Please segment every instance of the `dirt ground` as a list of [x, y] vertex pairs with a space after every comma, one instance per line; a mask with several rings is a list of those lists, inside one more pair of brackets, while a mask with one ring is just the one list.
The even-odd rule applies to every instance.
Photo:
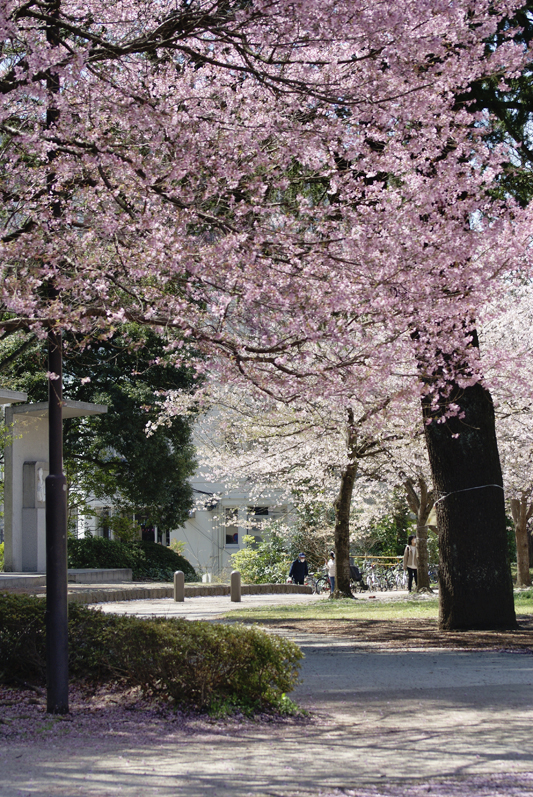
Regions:
[[443, 632], [438, 629], [437, 621], [416, 619], [387, 621], [379, 619], [375, 620], [301, 620], [293, 621], [277, 620], [261, 621], [262, 625], [271, 630], [282, 629], [287, 632], [322, 634], [351, 641], [359, 650], [367, 649], [372, 651], [401, 649], [405, 650], [438, 648], [445, 650], [514, 650], [533, 653], [533, 615], [523, 615], [518, 617], [518, 629], [510, 631], [483, 631]]

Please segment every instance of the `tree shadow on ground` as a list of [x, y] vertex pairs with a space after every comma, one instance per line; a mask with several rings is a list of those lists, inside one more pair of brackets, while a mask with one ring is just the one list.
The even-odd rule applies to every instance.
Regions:
[[406, 650], [432, 648], [455, 650], [507, 650], [533, 654], [533, 616], [524, 615], [517, 618], [519, 627], [514, 630], [490, 631], [485, 630], [471, 631], [444, 631], [439, 629], [437, 620], [419, 619], [391, 620], [372, 620], [364, 619], [342, 620], [265, 620], [260, 623], [273, 629], [284, 629], [299, 633], [322, 634], [335, 637], [351, 639], [358, 649]]

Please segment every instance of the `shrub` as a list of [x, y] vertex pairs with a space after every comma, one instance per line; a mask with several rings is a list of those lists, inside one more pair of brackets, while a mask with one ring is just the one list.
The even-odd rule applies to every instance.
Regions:
[[265, 583], [283, 583], [287, 579], [291, 561], [287, 551], [286, 542], [283, 536], [272, 524], [265, 533], [265, 539], [261, 542], [257, 543], [254, 536], [248, 535], [244, 536], [245, 547], [232, 555], [231, 560], [233, 568], [240, 571], [244, 583], [256, 584]]
[[168, 580], [172, 581], [174, 572], [181, 569], [184, 573], [186, 581], [198, 581], [200, 580], [193, 567], [187, 559], [168, 548], [162, 545], [153, 542], [139, 541], [133, 545], [144, 553], [148, 566], [146, 569], [147, 575], [143, 578], [152, 578], [151, 573], [161, 572], [161, 576], [165, 575], [165, 578], [161, 577], [153, 580]]
[[320, 526], [321, 515], [316, 518], [299, 517], [297, 523], [290, 527], [278, 520], [266, 525], [262, 533], [265, 537], [258, 543], [255, 536], [244, 536], [245, 547], [231, 555], [231, 567], [240, 570], [244, 583], [284, 583], [288, 575], [291, 563], [301, 551], [305, 552], [310, 571], [320, 570], [328, 559], [328, 551], [333, 547], [334, 541], [333, 529], [325, 522]]
[[105, 519], [110, 529], [112, 530], [114, 539], [123, 542], [132, 542], [140, 539], [140, 530], [138, 522], [134, 520], [129, 516], [113, 515]]
[[187, 543], [183, 540], [172, 539], [169, 546], [171, 550], [178, 554], [182, 556], [184, 552]]
[[89, 537], [81, 539], [68, 539], [68, 567], [73, 568], [132, 568], [134, 580], [172, 581], [174, 572], [179, 569], [184, 572], [186, 581], [199, 581], [198, 577], [193, 567], [187, 560], [170, 549], [156, 543], [143, 541], [125, 542], [110, 540], [100, 537]]
[[[69, 670], [72, 679], [97, 684], [117, 684], [127, 687], [140, 687], [145, 694], [191, 708], [208, 710], [223, 706], [234, 706], [248, 711], [287, 707], [286, 694], [297, 684], [299, 663], [302, 654], [298, 647], [288, 640], [268, 634], [255, 627], [231, 626], [179, 619], [153, 618], [149, 620], [108, 614], [73, 603], [69, 608]], [[0, 599], [0, 680], [5, 682], [45, 684], [45, 600], [27, 596], [3, 595]]]

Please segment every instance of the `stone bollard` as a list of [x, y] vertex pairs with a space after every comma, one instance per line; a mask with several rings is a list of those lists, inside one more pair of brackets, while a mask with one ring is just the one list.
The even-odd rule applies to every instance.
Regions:
[[185, 586], [184, 575], [183, 571], [176, 571], [174, 574], [174, 601], [179, 602], [184, 602], [185, 592]]
[[231, 573], [230, 588], [231, 602], [241, 602], [241, 575], [239, 571], [232, 571]]

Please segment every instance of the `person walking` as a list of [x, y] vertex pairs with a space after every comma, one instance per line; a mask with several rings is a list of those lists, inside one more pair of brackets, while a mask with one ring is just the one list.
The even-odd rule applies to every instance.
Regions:
[[327, 563], [327, 570], [328, 576], [330, 583], [330, 593], [332, 596], [335, 588], [336, 568], [335, 555], [334, 551], [330, 551], [329, 554], [330, 557]]
[[404, 571], [407, 570], [408, 576], [408, 591], [412, 592], [412, 583], [414, 578], [415, 586], [417, 586], [418, 551], [416, 545], [416, 535], [410, 535], [408, 539], [408, 543], [405, 549], [403, 560], [403, 567]]
[[305, 577], [308, 575], [308, 565], [306, 559], [305, 553], [301, 552], [298, 556], [292, 563], [289, 574], [294, 583], [303, 585]]

